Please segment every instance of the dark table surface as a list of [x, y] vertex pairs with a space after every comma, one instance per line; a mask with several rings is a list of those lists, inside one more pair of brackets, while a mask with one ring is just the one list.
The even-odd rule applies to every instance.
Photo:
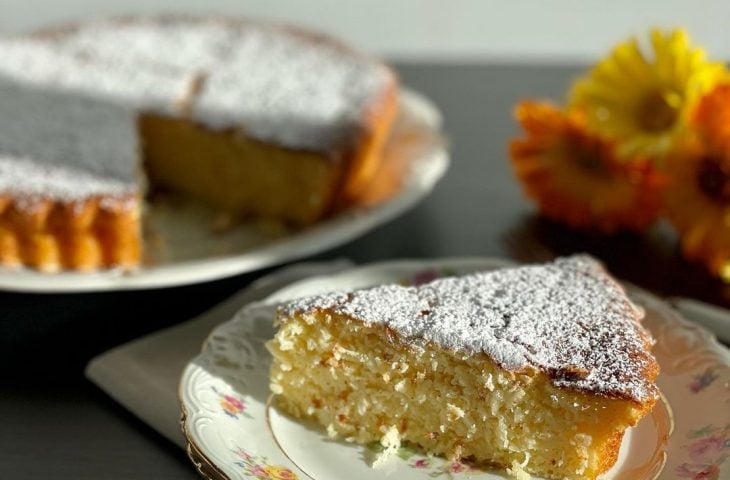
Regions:
[[[452, 168], [427, 200], [402, 217], [342, 247], [314, 257], [320, 259], [346, 256], [360, 263], [405, 257], [422, 258], [471, 255], [511, 257], [528, 261], [584, 250], [604, 260], [616, 275], [664, 295], [688, 295], [730, 307], [730, 291], [722, 283], [707, 276], [702, 269], [685, 263], [678, 257], [676, 241], [664, 225], [643, 236], [621, 235], [609, 238], [580, 234], [536, 217], [512, 177], [506, 157], [506, 142], [518, 132], [510, 114], [512, 106], [522, 97], [549, 97], [559, 100], [578, 68], [565, 66], [461, 65], [408, 64], [396, 65], [405, 84], [428, 95], [442, 110], [452, 154]], [[0, 478], [45, 479], [197, 478], [196, 474], [183, 452], [131, 415], [83, 377], [83, 367], [92, 356], [136, 337], [194, 317], [239, 290], [264, 271], [194, 286], [134, 292], [46, 295], [0, 293]]]

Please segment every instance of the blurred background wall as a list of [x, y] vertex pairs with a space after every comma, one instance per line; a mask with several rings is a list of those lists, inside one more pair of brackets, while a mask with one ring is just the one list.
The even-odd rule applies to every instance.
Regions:
[[730, 60], [730, 0], [374, 0], [44, 0], [0, 0], [0, 33], [17, 32], [54, 22], [105, 15], [132, 13], [176, 12], [228, 13], [290, 21], [324, 30], [392, 59], [468, 61], [477, 60], [573, 62], [591, 61], [617, 41], [630, 34], [642, 32], [652, 25], [668, 27], [680, 25], [687, 27], [695, 41], [705, 46], [713, 57]]

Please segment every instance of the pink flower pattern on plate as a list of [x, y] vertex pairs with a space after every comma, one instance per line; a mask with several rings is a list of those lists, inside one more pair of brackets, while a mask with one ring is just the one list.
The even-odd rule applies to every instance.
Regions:
[[696, 480], [719, 480], [720, 468], [730, 455], [730, 424], [723, 427], [716, 427], [709, 425], [689, 432], [686, 437], [691, 441], [682, 447], [687, 450], [690, 461], [681, 464], [674, 470], [678, 477]]
[[409, 277], [401, 279], [400, 284], [407, 286], [416, 286], [428, 283], [439, 278], [457, 275], [459, 272], [453, 269], [447, 268], [440, 269], [427, 269], [419, 271]]
[[719, 378], [719, 375], [709, 366], [703, 373], [699, 374], [693, 376], [693, 379], [689, 386], [690, 391], [695, 394], [699, 393], [704, 390], [708, 387], [713, 384], [713, 382]]
[[214, 392], [219, 396], [219, 403], [224, 413], [230, 417], [237, 420], [241, 416], [248, 418], [254, 418], [246, 412], [246, 404], [243, 399], [240, 398], [231, 394], [224, 394], [214, 387], [211, 387]]
[[298, 480], [298, 476], [288, 468], [269, 464], [267, 457], [263, 456], [256, 456], [241, 448], [237, 447], [233, 452], [238, 458], [233, 463], [242, 469], [248, 477], [258, 480]]
[[418, 459], [410, 465], [412, 468], [419, 469], [425, 469], [429, 467], [430, 463], [431, 462], [427, 459]]
[[[396, 450], [395, 455], [406, 462], [409, 467], [414, 469], [421, 470], [430, 478], [439, 478], [443, 476], [447, 478], [454, 478], [452, 474], [468, 474], [467, 479], [485, 472], [467, 461], [450, 461], [437, 457], [423, 457], [420, 451], [410, 445], [406, 444]], [[379, 454], [384, 450], [378, 441], [367, 444], [367, 449], [374, 453]]]

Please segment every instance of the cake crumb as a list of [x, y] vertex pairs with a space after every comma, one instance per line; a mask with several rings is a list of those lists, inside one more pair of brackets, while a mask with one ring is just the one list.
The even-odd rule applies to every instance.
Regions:
[[400, 434], [396, 426], [392, 425], [386, 432], [380, 440], [381, 445], [387, 450], [390, 449], [395, 449], [397, 450], [400, 446]]
[[517, 480], [531, 480], [531, 475], [527, 473], [524, 469], [530, 456], [526, 455], [525, 460], [521, 463], [516, 460], [513, 460], [511, 466], [506, 469], [506, 472], [511, 476]]
[[485, 384], [485, 386], [490, 392], [495, 390], [495, 386], [493, 382], [492, 373], [488, 374]]
[[361, 398], [358, 403], [357, 406], [357, 411], [360, 416], [365, 415], [370, 405], [370, 402], [365, 398]]
[[374, 460], [371, 465], [372, 468], [377, 468], [386, 463], [391, 456], [397, 452], [401, 445], [401, 438], [398, 429], [395, 425], [391, 425], [380, 440], [380, 444], [383, 448], [382, 452], [380, 452]]
[[449, 421], [453, 422], [460, 418], [463, 418], [465, 414], [464, 410], [452, 404], [447, 404], [447, 417]]

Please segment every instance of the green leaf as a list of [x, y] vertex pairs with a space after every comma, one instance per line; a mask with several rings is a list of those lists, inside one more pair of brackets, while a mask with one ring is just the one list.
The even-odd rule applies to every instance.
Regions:
[[688, 434], [688, 438], [696, 438], [706, 436], [718, 430], [718, 428], [711, 425], [707, 425], [698, 429], [692, 430]]
[[366, 447], [369, 451], [376, 453], [381, 453], [384, 449], [384, 448], [380, 443], [379, 441], [374, 441], [367, 444]]
[[407, 447], [402, 447], [398, 449], [397, 454], [398, 457], [404, 460], [408, 460], [415, 455], [415, 452], [411, 449]]

